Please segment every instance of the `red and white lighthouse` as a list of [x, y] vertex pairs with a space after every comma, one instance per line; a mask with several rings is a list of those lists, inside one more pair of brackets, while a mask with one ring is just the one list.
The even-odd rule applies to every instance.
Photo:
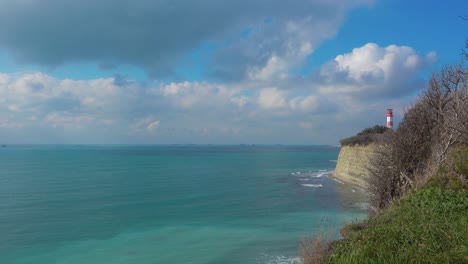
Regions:
[[386, 116], [387, 114], [387, 125], [386, 123], [387, 128], [392, 129], [393, 129], [393, 113], [392, 109], [387, 109]]

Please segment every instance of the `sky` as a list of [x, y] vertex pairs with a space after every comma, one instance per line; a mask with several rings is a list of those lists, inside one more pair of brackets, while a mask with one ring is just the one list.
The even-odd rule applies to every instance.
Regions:
[[461, 53], [468, 35], [468, 21], [461, 18], [468, 15], [468, 1], [458, 0], [436, 1], [362, 0], [134, 0], [0, 0], [0, 144], [338, 144], [340, 139], [352, 135], [366, 127], [386, 123], [386, 108], [394, 108], [395, 124], [401, 120], [405, 112], [423, 91], [431, 74], [440, 70], [446, 65], [462, 63]]

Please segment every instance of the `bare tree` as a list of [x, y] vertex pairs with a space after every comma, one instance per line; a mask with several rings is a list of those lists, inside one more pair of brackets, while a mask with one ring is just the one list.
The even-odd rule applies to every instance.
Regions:
[[[462, 49], [462, 54], [467, 61], [468, 59], [468, 52], [464, 49]], [[464, 20], [468, 20], [468, 15], [463, 15], [465, 16], [459, 16], [460, 18]], [[465, 44], [465, 48], [468, 49], [468, 39], [466, 39]]]
[[431, 140], [434, 123], [433, 118], [427, 107], [423, 103], [418, 102], [407, 111], [398, 129], [394, 132], [386, 133], [386, 142], [382, 148], [372, 157], [369, 170], [371, 174], [370, 181], [370, 190], [374, 197], [373, 206], [377, 208], [384, 208], [390, 204], [392, 200], [400, 197], [408, 190], [412, 188], [415, 179], [415, 175], [423, 173], [427, 167], [431, 152], [432, 140]]
[[423, 95], [421, 99], [422, 103], [426, 105], [433, 119], [434, 124], [432, 129], [433, 149], [433, 153], [434, 161], [438, 164], [442, 163], [446, 158], [449, 150], [456, 143], [463, 141], [467, 142], [468, 138], [468, 120], [466, 119], [468, 110], [467, 76], [468, 72], [462, 64], [457, 66], [448, 66], [438, 73], [433, 75], [429, 83], [428, 89]]
[[417, 176], [426, 175], [430, 168], [437, 167], [446, 160], [449, 153], [454, 146], [461, 143], [468, 143], [468, 72], [466, 67], [462, 65], [457, 66], [448, 66], [438, 73], [434, 74], [430, 80], [427, 89], [418, 100], [406, 113], [399, 127], [395, 132], [385, 134], [384, 147], [372, 158], [370, 169], [371, 174], [370, 183], [371, 192], [373, 196], [373, 206], [379, 208], [386, 208], [392, 200], [397, 199], [413, 187]]

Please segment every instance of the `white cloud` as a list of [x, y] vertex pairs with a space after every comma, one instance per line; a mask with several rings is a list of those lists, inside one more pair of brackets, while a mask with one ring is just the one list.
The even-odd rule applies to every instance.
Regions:
[[160, 122], [161, 121], [157, 120], [155, 121], [154, 121], [149, 124], [148, 124], [146, 128], [148, 132], [152, 133], [155, 132], [160, 123]]
[[45, 122], [50, 123], [53, 127], [74, 128], [84, 128], [91, 124], [94, 120], [95, 119], [93, 116], [87, 115], [81, 115], [76, 113], [64, 112], [53, 112], [51, 113], [46, 115], [44, 119]]
[[268, 60], [266, 64], [263, 68], [256, 66], [249, 69], [247, 73], [248, 78], [252, 80], [256, 80], [265, 81], [275, 79], [286, 79], [288, 76], [288, 66], [287, 62], [283, 59], [273, 54]]
[[[337, 56], [334, 60], [321, 67], [320, 71], [305, 77], [290, 75], [282, 82], [271, 84], [271, 80], [247, 79], [229, 83], [198, 82], [144, 83], [126, 81], [116, 85], [116, 78], [102, 78], [91, 80], [58, 79], [42, 73], [14, 74], [0, 74], [0, 136], [12, 129], [28, 132], [31, 139], [37, 129], [59, 133], [75, 130], [91, 134], [114, 135], [103, 139], [127, 142], [151, 142], [168, 143], [183, 142], [214, 143], [273, 142], [287, 137], [290, 142], [306, 141], [313, 136], [314, 143], [345, 135], [354, 128], [372, 125], [384, 119], [386, 107], [394, 108], [396, 113], [411, 101], [411, 92], [420, 88], [411, 84], [417, 74], [437, 58], [433, 52], [423, 56], [410, 47], [392, 45], [387, 47], [380, 47], [375, 44], [367, 44], [348, 53]], [[340, 127], [331, 131], [324, 131], [333, 126]], [[303, 54], [311, 51], [305, 46]], [[281, 59], [289, 57], [282, 53]]]
[[320, 93], [337, 93], [344, 94], [353, 93], [390, 94], [399, 94], [404, 93], [408, 83], [419, 72], [427, 66], [433, 63], [436, 59], [435, 53], [431, 52], [424, 56], [419, 55], [413, 48], [405, 46], [390, 45], [386, 47], [381, 47], [374, 43], [368, 43], [362, 47], [353, 49], [351, 53], [339, 55], [331, 62], [322, 68], [321, 75], [325, 82], [320, 88]]
[[290, 100], [289, 104], [292, 110], [299, 110], [307, 112], [311, 112], [315, 111], [319, 108], [319, 104], [320, 104], [318, 96], [312, 95], [304, 97], [296, 97], [291, 100]]
[[157, 88], [153, 88], [153, 92], [157, 95], [161, 91], [166, 100], [175, 106], [180, 108], [189, 109], [196, 107], [221, 107], [231, 101], [231, 98], [237, 94], [238, 89], [234, 86], [228, 87], [226, 85], [213, 83], [199, 82], [183, 82], [179, 83], [171, 83]]
[[131, 130], [134, 132], [141, 132], [145, 131], [149, 133], [154, 133], [160, 125], [160, 121], [155, 119], [153, 116], [154, 115], [150, 115], [144, 118], [137, 118], [134, 122], [134, 123], [130, 125]]
[[235, 97], [232, 97], [231, 100], [233, 103], [239, 107], [243, 107], [247, 105], [252, 100], [249, 97], [245, 96], [239, 96]]
[[280, 90], [276, 88], [264, 88], [266, 89], [262, 89], [259, 93], [258, 102], [261, 107], [264, 108], [268, 109], [283, 108], [287, 106], [287, 92], [285, 91]]

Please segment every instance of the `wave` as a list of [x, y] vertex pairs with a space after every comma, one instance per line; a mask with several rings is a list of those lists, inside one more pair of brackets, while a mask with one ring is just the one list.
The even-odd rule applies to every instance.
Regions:
[[265, 262], [265, 264], [300, 264], [302, 263], [299, 257], [295, 257], [277, 256], [269, 256], [270, 259]]
[[321, 184], [300, 184], [305, 187], [309, 187], [320, 188], [324, 186]]
[[345, 184], [345, 183], [341, 181], [334, 178], [329, 177], [331, 178], [331, 179], [341, 184]]
[[337, 160], [328, 160], [333, 163], [337, 163]]
[[330, 173], [331, 173], [331, 171], [324, 169], [319, 169], [321, 170], [313, 171], [299, 171], [290, 173], [290, 175], [297, 176], [313, 178], [319, 178], [325, 176]]
[[331, 171], [323, 170], [324, 173], [321, 173], [316, 175], [312, 175], [309, 177], [314, 178], [320, 178], [329, 174], [330, 172]]

